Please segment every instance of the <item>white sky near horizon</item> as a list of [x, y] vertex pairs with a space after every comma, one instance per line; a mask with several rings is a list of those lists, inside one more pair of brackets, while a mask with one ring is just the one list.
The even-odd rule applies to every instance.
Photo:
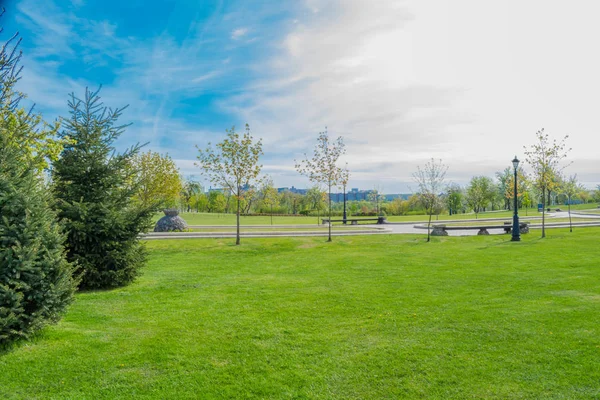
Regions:
[[[315, 133], [304, 142], [309, 153], [320, 126], [328, 125], [332, 136], [343, 135], [348, 145], [347, 159], [356, 186], [367, 188], [378, 185], [388, 192], [410, 190], [412, 171], [432, 157], [441, 159], [450, 167], [447, 178], [464, 184], [474, 175], [492, 175], [508, 166], [515, 155], [524, 160], [523, 146], [534, 144], [536, 131], [542, 128], [558, 141], [568, 134], [569, 160], [574, 163], [564, 172], [577, 175], [589, 188], [600, 183], [597, 106], [600, 89], [600, 57], [597, 50], [600, 27], [596, 20], [600, 12], [600, 2], [522, 1], [431, 0], [425, 1], [349, 1], [335, 3], [316, 1], [306, 2], [314, 15], [311, 22], [299, 25], [284, 38], [281, 53], [272, 63], [283, 80], [310, 82], [275, 98], [270, 96], [257, 100], [255, 109], [247, 113], [248, 119], [261, 122], [268, 130], [284, 123], [263, 118], [263, 114], [284, 116], [285, 120], [313, 122]], [[283, 171], [274, 166], [272, 171]]]
[[[167, 11], [150, 21], [156, 29], [132, 29], [148, 26], [139, 20], [134, 4], [126, 14], [109, 5], [98, 5], [87, 1], [49, 0], [42, 12], [36, 0], [17, 0], [15, 23], [30, 48], [24, 52], [22, 89], [49, 120], [65, 112], [67, 93], [104, 83], [102, 95], [108, 106], [131, 105], [122, 116], [123, 123], [133, 123], [119, 143], [122, 149], [136, 142], [150, 142], [146, 149], [171, 154], [185, 176], [192, 176], [209, 186], [194, 164], [199, 147], [222, 140], [226, 127], [250, 125], [254, 136], [264, 139], [263, 172], [270, 174], [276, 187], [310, 187], [310, 182], [295, 171], [293, 162], [312, 152], [319, 132], [327, 127], [331, 137], [343, 136], [348, 151], [339, 164], [349, 162], [351, 188], [370, 189], [376, 187], [384, 193], [409, 193], [414, 185], [411, 174], [432, 158], [441, 159], [449, 168], [446, 180], [465, 185], [475, 175], [491, 176], [509, 166], [514, 155], [524, 160], [524, 146], [532, 146], [541, 127], [556, 141], [568, 135], [567, 146], [572, 148], [564, 174], [577, 176], [588, 189], [600, 184], [600, 149], [598, 109], [600, 89], [600, 54], [598, 50], [600, 2], [595, 0], [560, 1], [556, 0], [339, 0], [174, 2]], [[139, 6], [148, 11], [153, 4], [140, 1]]]

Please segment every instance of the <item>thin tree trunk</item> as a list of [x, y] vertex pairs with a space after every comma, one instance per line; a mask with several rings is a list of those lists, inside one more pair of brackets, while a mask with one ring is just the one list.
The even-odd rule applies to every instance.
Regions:
[[236, 218], [237, 224], [236, 235], [236, 245], [240, 245], [240, 209], [239, 192], [238, 195], [237, 207]]
[[329, 192], [328, 197], [329, 203], [328, 201], [329, 207], [329, 218], [328, 237], [328, 242], [330, 242], [332, 241], [331, 232], [332, 223], [331, 221], [332, 217], [331, 202], [331, 183], [329, 186]]
[[571, 211], [571, 200], [569, 195], [568, 202], [568, 210], [569, 216], [570, 232], [574, 231], [572, 229]]
[[273, 207], [271, 204], [271, 225], [273, 225]]
[[433, 210], [430, 210], [429, 213], [428, 229], [428, 233], [427, 242], [430, 242], [430, 237], [431, 235], [430, 230], [432, 215]]
[[542, 238], [545, 238], [545, 218], [546, 204], [545, 193], [545, 189], [542, 189], [542, 203], [543, 207], [542, 212]]

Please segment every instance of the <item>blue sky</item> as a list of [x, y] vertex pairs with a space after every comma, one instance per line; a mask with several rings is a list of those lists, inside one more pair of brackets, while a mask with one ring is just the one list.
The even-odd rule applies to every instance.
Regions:
[[294, 160], [311, 151], [318, 133], [327, 126], [332, 136], [343, 135], [348, 149], [345, 159], [352, 173], [350, 186], [368, 189], [376, 186], [385, 192], [410, 192], [412, 171], [432, 157], [441, 158], [449, 167], [448, 179], [464, 184], [474, 175], [490, 175], [507, 167], [515, 154], [522, 157], [524, 145], [533, 144], [535, 132], [542, 127], [556, 139], [568, 134], [573, 165], [565, 172], [578, 175], [588, 187], [600, 183], [598, 122], [595, 116], [598, 104], [600, 61], [594, 50], [600, 30], [594, 19], [600, 8], [593, 0], [566, 6], [561, 1], [498, 2], [426, 0], [176, 1], [23, 0], [6, 3], [4, 38], [18, 29], [22, 37], [24, 74], [19, 86], [48, 120], [66, 114], [68, 93], [103, 84], [102, 97], [107, 105], [117, 107], [130, 104], [121, 121], [133, 123], [118, 143], [120, 149], [136, 142], [150, 142], [146, 148], [173, 156], [184, 174], [200, 176], [193, 164], [197, 153], [195, 146], [220, 141], [228, 127], [249, 123], [255, 136], [264, 139], [264, 171], [272, 176], [277, 186], [309, 186], [308, 182], [293, 170]]

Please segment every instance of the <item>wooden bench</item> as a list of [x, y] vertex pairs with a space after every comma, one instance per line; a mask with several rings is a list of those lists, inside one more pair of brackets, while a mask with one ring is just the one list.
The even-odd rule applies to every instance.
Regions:
[[372, 221], [376, 223], [377, 224], [382, 224], [386, 223], [386, 217], [379, 217], [375, 218], [346, 218], [346, 220], [342, 219], [332, 219], [330, 220], [325, 218], [321, 220], [323, 225], [330, 223], [340, 222], [342, 223], [346, 222], [350, 222], [352, 226], [353, 225], [358, 225], [359, 221]]
[[[448, 236], [448, 230], [479, 230], [477, 235], [489, 235], [488, 230], [495, 229], [503, 229], [507, 233], [511, 233], [512, 229], [512, 223], [506, 222], [502, 225], [473, 226], [448, 226], [441, 224], [434, 224], [433, 229], [431, 233], [432, 236]], [[529, 233], [529, 223], [522, 222], [524, 223], [519, 223], [520, 233], [524, 234]]]

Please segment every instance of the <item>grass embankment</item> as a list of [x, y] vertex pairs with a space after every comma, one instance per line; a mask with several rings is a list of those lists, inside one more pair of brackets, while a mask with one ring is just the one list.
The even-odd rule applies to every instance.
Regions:
[[0, 399], [232, 398], [440, 398], [502, 398], [587, 399], [600, 397], [600, 276], [598, 269], [600, 228], [591, 228], [570, 233], [565, 230], [552, 230], [544, 241], [534, 234], [525, 235], [521, 243], [510, 243], [507, 236], [432, 238], [432, 243], [426, 243], [421, 236], [393, 235], [335, 238], [332, 244], [321, 238], [248, 239], [237, 248], [230, 239], [149, 242], [150, 261], [144, 275], [132, 286], [110, 291], [80, 293], [62, 322], [45, 330], [41, 336], [0, 356]]

